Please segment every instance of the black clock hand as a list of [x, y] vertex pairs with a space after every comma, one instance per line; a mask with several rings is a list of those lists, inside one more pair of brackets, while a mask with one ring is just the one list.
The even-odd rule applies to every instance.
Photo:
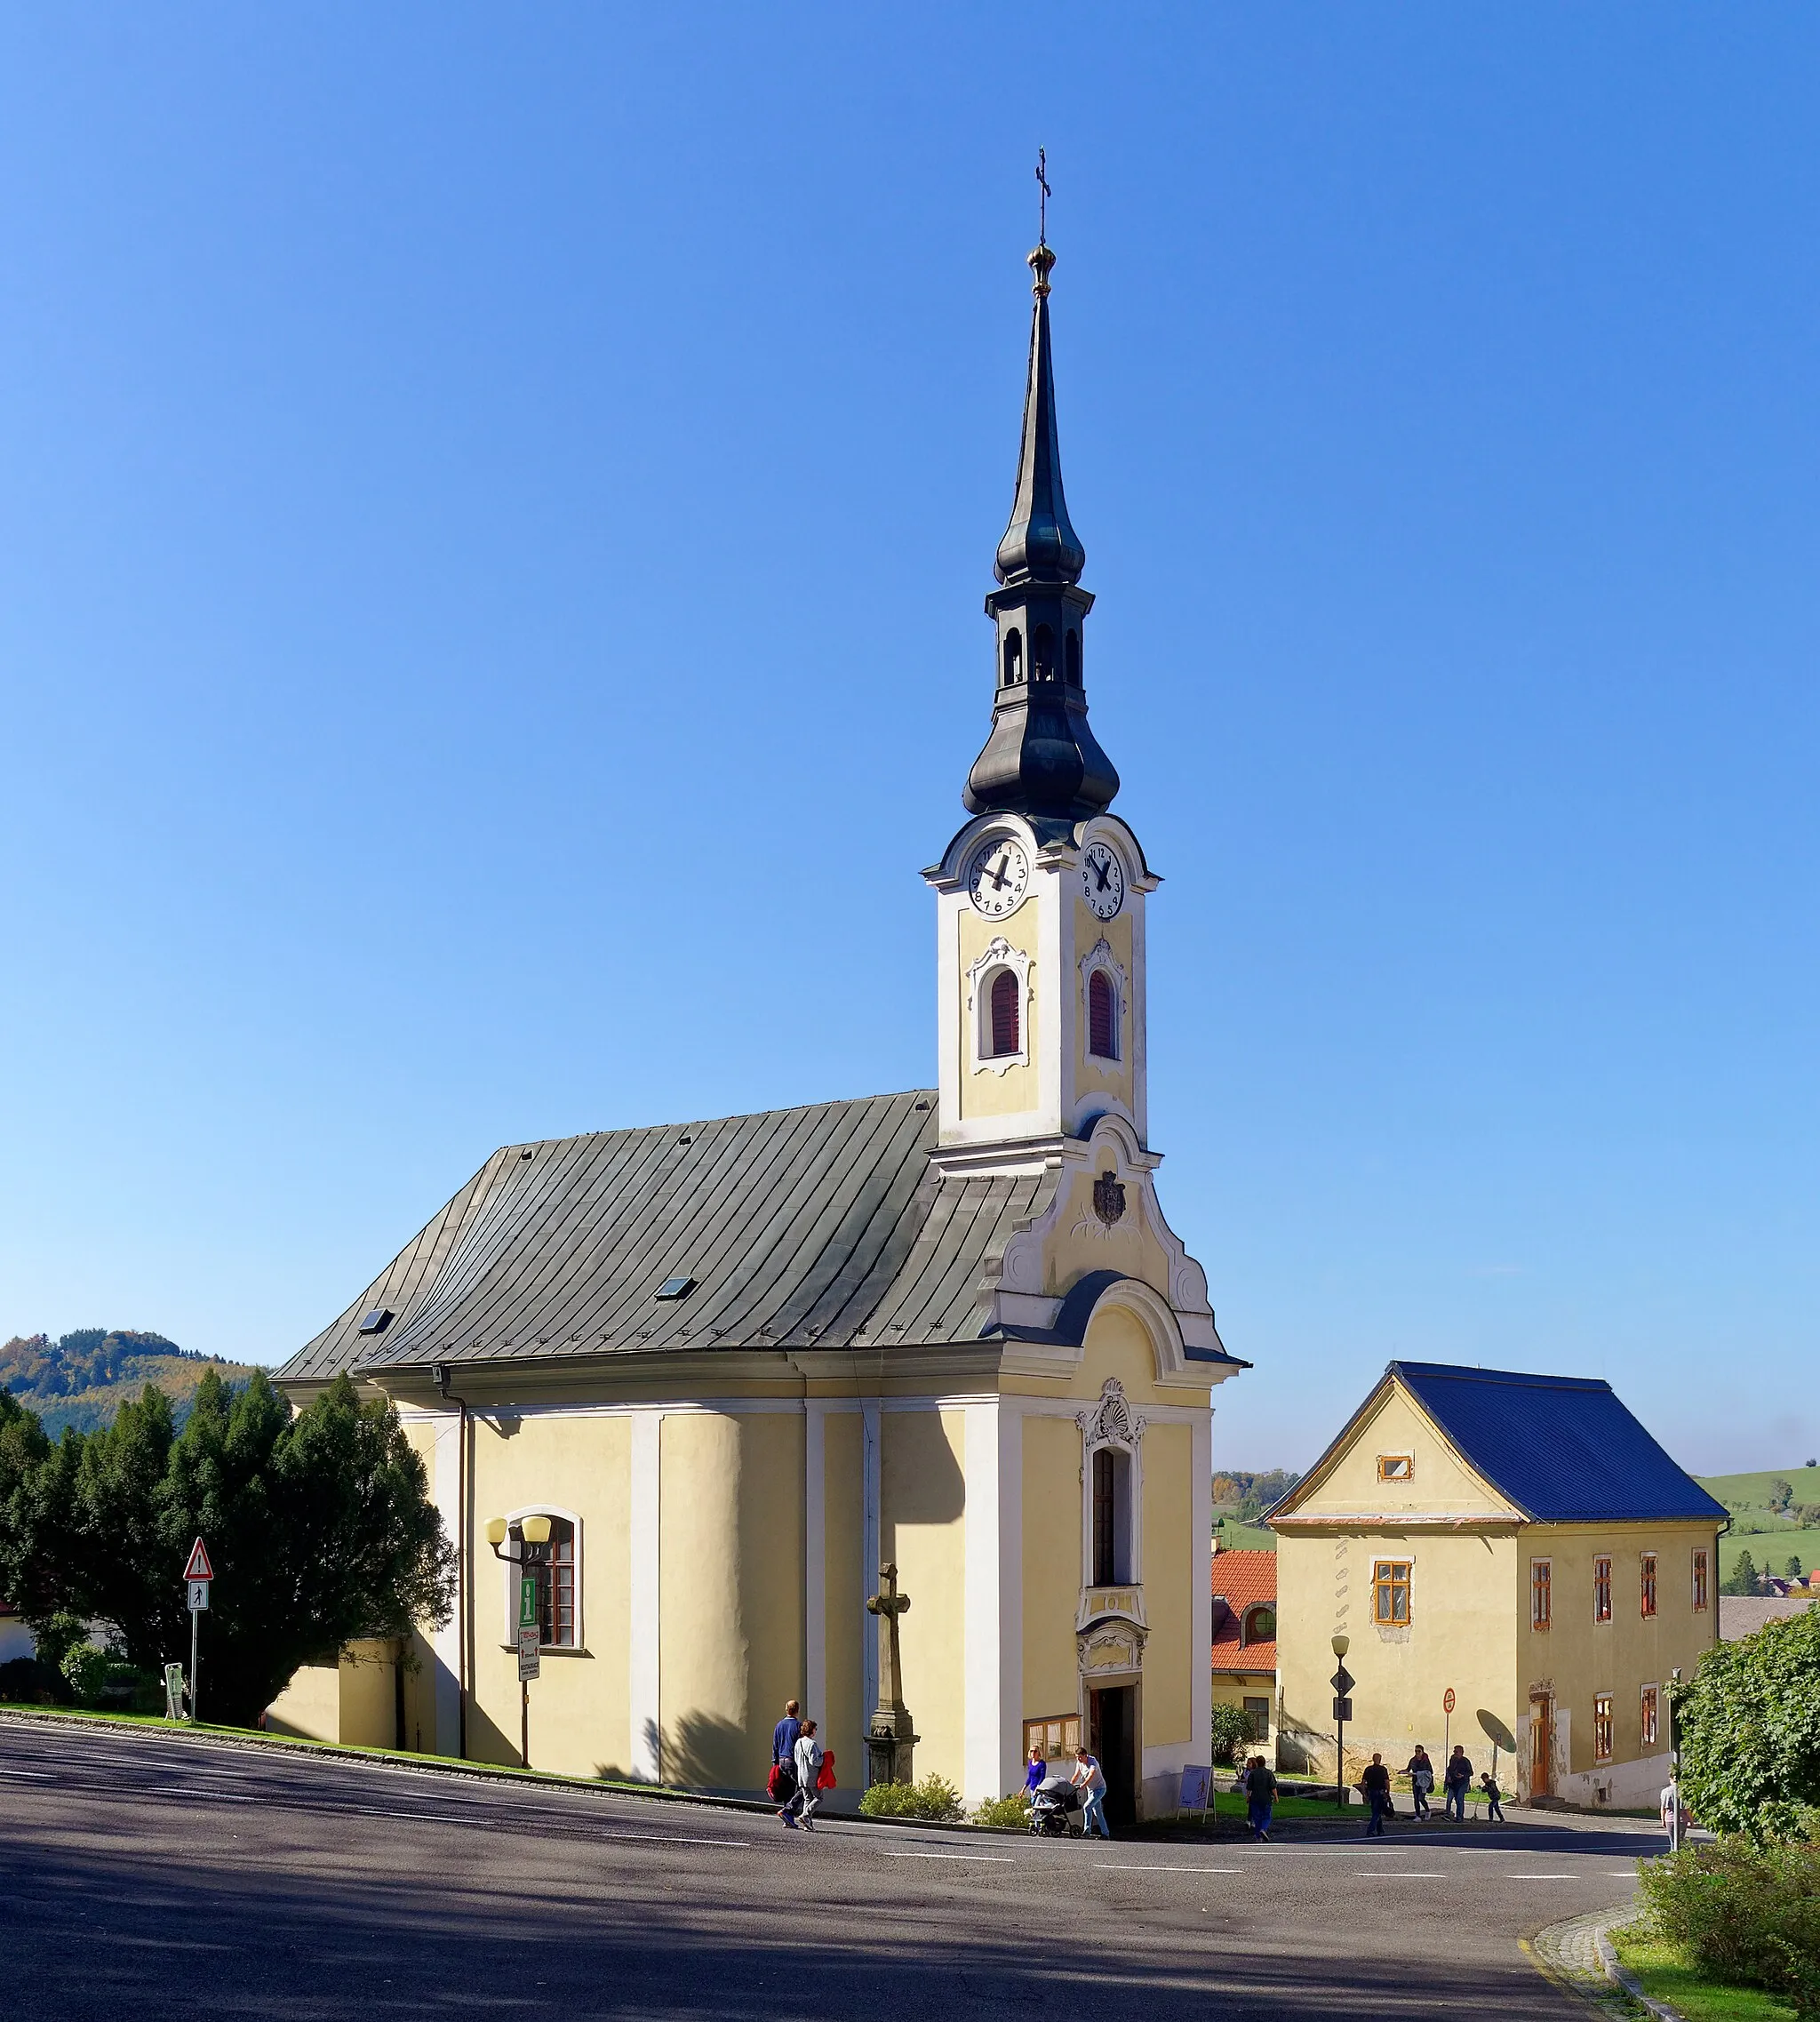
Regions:
[[987, 875], [991, 879], [996, 891], [1002, 891], [1010, 881], [1005, 873], [1005, 867], [1009, 859], [1002, 859], [998, 866], [989, 868]]

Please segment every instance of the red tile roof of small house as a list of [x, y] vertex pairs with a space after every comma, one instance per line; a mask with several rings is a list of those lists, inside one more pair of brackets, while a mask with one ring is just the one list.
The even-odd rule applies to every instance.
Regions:
[[1241, 1642], [1241, 1626], [1249, 1611], [1262, 1603], [1274, 1610], [1276, 1600], [1276, 1554], [1273, 1551], [1239, 1550], [1217, 1552], [1211, 1562], [1211, 1587], [1214, 1602], [1212, 1668], [1222, 1672], [1274, 1673], [1278, 1666], [1275, 1636]]

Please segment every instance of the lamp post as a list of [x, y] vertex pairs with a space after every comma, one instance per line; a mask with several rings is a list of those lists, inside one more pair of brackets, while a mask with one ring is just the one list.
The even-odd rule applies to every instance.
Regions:
[[1353, 1712], [1350, 1691], [1356, 1682], [1345, 1669], [1344, 1659], [1350, 1646], [1349, 1637], [1341, 1632], [1331, 1638], [1331, 1647], [1338, 1666], [1331, 1680], [1335, 1695], [1332, 1709], [1337, 1729], [1336, 1798], [1337, 1807], [1344, 1809], [1346, 1801], [1344, 1771], [1344, 1729]]
[[529, 1770], [529, 1681], [539, 1675], [541, 1626], [536, 1569], [543, 1563], [551, 1532], [551, 1521], [547, 1515], [527, 1515], [520, 1525], [522, 1549], [517, 1553], [504, 1549], [510, 1529], [506, 1518], [495, 1517], [487, 1522], [485, 1535], [495, 1556], [504, 1562], [522, 1567], [518, 1618], [518, 1673], [521, 1688], [521, 1765]]

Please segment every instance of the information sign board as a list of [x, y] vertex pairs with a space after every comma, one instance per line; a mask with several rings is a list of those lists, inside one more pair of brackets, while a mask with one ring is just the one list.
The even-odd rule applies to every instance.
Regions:
[[538, 1626], [534, 1623], [528, 1626], [521, 1626], [518, 1635], [518, 1653], [517, 1674], [521, 1682], [535, 1680], [540, 1675], [540, 1639]]
[[1334, 1698], [1332, 1705], [1332, 1716], [1337, 1722], [1350, 1722], [1353, 1717], [1353, 1701], [1350, 1697], [1342, 1696]]

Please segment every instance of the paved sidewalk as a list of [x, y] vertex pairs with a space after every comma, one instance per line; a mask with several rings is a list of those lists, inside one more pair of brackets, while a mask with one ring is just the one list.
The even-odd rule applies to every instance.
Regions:
[[1608, 1932], [1634, 1920], [1635, 1906], [1621, 1906], [1587, 1913], [1543, 1928], [1524, 1947], [1545, 1975], [1580, 1995], [1607, 2017], [1635, 2018], [1646, 2010], [1671, 2016], [1675, 2012], [1655, 2003], [1641, 2004], [1614, 1981], [1608, 1970]]

